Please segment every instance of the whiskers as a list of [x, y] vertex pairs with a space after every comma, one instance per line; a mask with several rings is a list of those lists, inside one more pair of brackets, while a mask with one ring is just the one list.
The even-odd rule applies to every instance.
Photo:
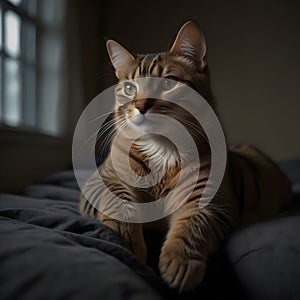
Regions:
[[[88, 137], [82, 146], [85, 146], [90, 143], [90, 154], [89, 152], [90, 157], [94, 156], [98, 165], [107, 155], [110, 149], [111, 140], [112, 140], [117, 130], [120, 129], [120, 130], [126, 126], [126, 121], [125, 117], [121, 116], [116, 117], [113, 110], [98, 116], [89, 122], [91, 124], [97, 121], [102, 118], [106, 118], [104, 122], [102, 122], [100, 128], [97, 128], [95, 132]], [[96, 135], [96, 140], [95, 138]]]
[[125, 117], [123, 116], [114, 117], [116, 116], [113, 117], [108, 121], [104, 123], [102, 127], [97, 131], [98, 135], [96, 141], [95, 152], [96, 160], [98, 161], [106, 157], [109, 152], [110, 148], [111, 142], [117, 131], [117, 130], [121, 130], [126, 126], [127, 122]]
[[196, 137], [200, 137], [201, 139], [207, 143], [209, 143], [207, 136], [202, 128], [200, 124], [195, 124], [195, 122], [190, 121], [183, 117], [184, 118], [180, 118], [180, 122], [184, 125], [196, 135]]
[[101, 118], [106, 117], [104, 116], [109, 116], [109, 117], [114, 114], [114, 111], [110, 111], [108, 112], [103, 114], [99, 116], [98, 116], [89, 122], [91, 123], [95, 122], [95, 121], [100, 119]]

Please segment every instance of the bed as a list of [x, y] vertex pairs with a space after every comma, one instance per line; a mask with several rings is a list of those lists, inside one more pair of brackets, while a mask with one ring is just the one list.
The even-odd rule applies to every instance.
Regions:
[[220, 250], [210, 258], [208, 271], [202, 284], [193, 291], [180, 294], [168, 288], [161, 280], [156, 266], [161, 239], [153, 237], [153, 233], [145, 232], [146, 241], [150, 249], [150, 253], [147, 265], [143, 265], [123, 246], [121, 241], [113, 231], [96, 220], [90, 220], [79, 215], [77, 207], [78, 203], [79, 191], [72, 169], [54, 174], [43, 180], [27, 187], [19, 194], [0, 194], [0, 300], [71, 299], [97, 300], [124, 299], [148, 300], [169, 299], [252, 299], [300, 299], [300, 159], [279, 164], [283, 171], [287, 173], [293, 185], [294, 197], [293, 204], [276, 218], [244, 228], [235, 233], [221, 245]]

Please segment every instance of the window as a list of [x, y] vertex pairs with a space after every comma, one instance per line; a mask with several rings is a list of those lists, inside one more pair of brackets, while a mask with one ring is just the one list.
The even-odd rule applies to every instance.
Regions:
[[52, 135], [61, 135], [64, 131], [64, 112], [66, 112], [66, 103], [64, 91], [64, 66], [63, 62], [64, 44], [63, 16], [64, 9], [63, 5], [65, 1], [55, 0], [0, 0], [0, 122], [2, 126], [46, 133]]

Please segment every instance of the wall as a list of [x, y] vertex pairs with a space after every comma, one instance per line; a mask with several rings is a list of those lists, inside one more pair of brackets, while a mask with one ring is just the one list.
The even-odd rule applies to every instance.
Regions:
[[19, 192], [27, 185], [38, 181], [54, 172], [67, 169], [72, 167], [72, 139], [73, 131], [83, 107], [82, 76], [80, 58], [79, 24], [78, 19], [78, 10], [73, 1], [68, 0], [69, 5], [67, 12], [66, 23], [68, 54], [66, 57], [66, 71], [64, 75], [67, 83], [66, 91], [67, 103], [67, 113], [62, 109], [56, 113], [61, 113], [63, 118], [66, 122], [66, 133], [61, 137], [53, 137], [36, 133], [0, 127], [0, 192]]
[[79, 113], [83, 108], [83, 100], [87, 103], [103, 89], [116, 81], [110, 67], [105, 49], [104, 37], [115, 38], [134, 52], [147, 53], [167, 50], [171, 44], [180, 25], [190, 19], [197, 19], [205, 34], [208, 46], [208, 57], [212, 78], [214, 93], [218, 103], [218, 107], [229, 141], [234, 143], [245, 142], [254, 144], [269, 154], [276, 160], [288, 159], [300, 156], [300, 141], [299, 137], [300, 127], [300, 90], [298, 86], [300, 75], [300, 29], [298, 18], [300, 4], [297, 0], [237, 1], [184, 1], [180, 0], [166, 1], [155, 0], [144, 2], [135, 0], [127, 1], [115, 0], [111, 2], [92, 0], [84, 1], [80, 0], [74, 1], [67, 0], [69, 4], [69, 13], [74, 15], [69, 19], [68, 28], [69, 51], [68, 56], [69, 95], [68, 122], [68, 133], [65, 138], [56, 140], [20, 133], [0, 132], [0, 191], [17, 191], [27, 184], [35, 181], [55, 171], [71, 167], [71, 147], [72, 131], [76, 123]]
[[300, 141], [299, 137], [300, 127], [300, 91], [299, 87], [300, 69], [300, 28], [298, 20], [300, 8], [300, 2], [276, 0], [272, 1], [218, 1], [214, 0], [208, 1], [160, 1], [156, 0], [144, 2], [136, 1], [123, 1], [117, 0], [107, 4], [106, 22], [104, 30], [104, 34], [117, 40], [134, 52], [146, 53], [166, 50], [170, 46], [179, 27], [185, 21], [191, 19], [197, 19], [206, 37], [208, 48], [208, 57], [211, 73], [214, 93], [216, 97], [221, 118], [223, 122], [229, 141], [233, 143], [247, 142], [256, 145], [277, 160], [289, 159], [300, 156]]
[[1, 133], [0, 142], [1, 142], [0, 153], [0, 162], [1, 166], [0, 171], [0, 192], [19, 192], [25, 186], [38, 181], [54, 172], [65, 169], [71, 168], [71, 144], [69, 139], [60, 139], [48, 137], [41, 135], [22, 132], [17, 132], [13, 131]]

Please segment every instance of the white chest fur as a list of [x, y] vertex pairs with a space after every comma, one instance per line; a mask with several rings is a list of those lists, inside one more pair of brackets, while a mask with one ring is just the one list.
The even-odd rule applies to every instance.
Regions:
[[150, 135], [145, 136], [141, 139], [137, 140], [135, 143], [138, 148], [149, 158], [151, 166], [161, 168], [163, 169], [167, 167], [168, 168], [174, 166], [179, 159], [179, 155], [177, 150], [173, 143], [172, 143], [166, 138], [162, 136], [158, 135], [148, 134]]

